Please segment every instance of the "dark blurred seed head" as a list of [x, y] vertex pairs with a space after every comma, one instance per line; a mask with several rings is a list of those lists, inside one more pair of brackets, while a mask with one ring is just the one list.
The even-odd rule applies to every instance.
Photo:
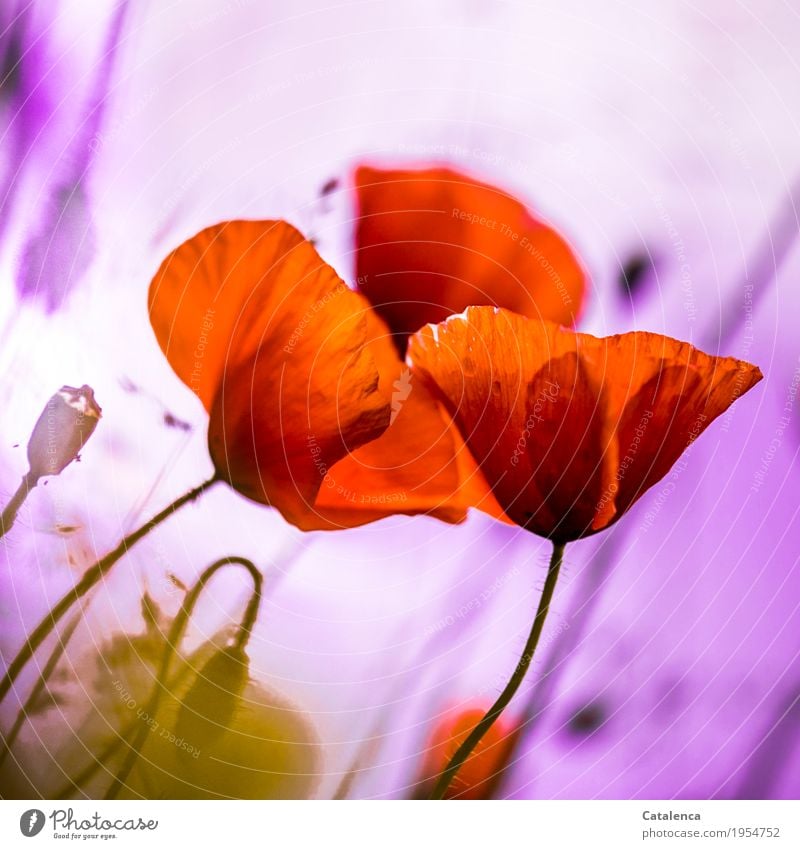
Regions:
[[9, 34], [5, 43], [0, 46], [0, 98], [11, 97], [17, 90], [20, 84], [22, 53], [22, 37], [20, 32], [15, 30]]
[[620, 269], [619, 276], [619, 288], [626, 297], [634, 298], [641, 294], [647, 279], [652, 269], [652, 263], [649, 257], [643, 253], [637, 253], [629, 256]]
[[607, 712], [605, 706], [599, 702], [594, 702], [584, 706], [575, 712], [568, 722], [567, 727], [570, 732], [575, 735], [588, 735], [595, 731], [604, 725], [607, 717]]
[[339, 178], [333, 177], [326, 181], [320, 190], [320, 196], [323, 197], [327, 196], [335, 191], [339, 188]]

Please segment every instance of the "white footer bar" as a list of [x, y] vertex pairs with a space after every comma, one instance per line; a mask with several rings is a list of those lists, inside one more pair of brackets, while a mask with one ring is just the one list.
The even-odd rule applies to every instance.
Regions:
[[800, 845], [800, 803], [792, 801], [687, 801], [673, 802], [611, 801], [421, 802], [366, 801], [181, 802], [169, 801], [107, 802], [82, 801], [53, 803], [34, 801], [0, 801], [0, 846], [8, 847], [79, 843], [188, 849], [194, 846], [251, 847], [285, 849], [312, 847], [359, 849], [424, 849], [441, 845], [442, 849], [490, 849], [510, 847], [529, 849], [602, 849], [693, 847], [750, 847], [762, 849], [797, 849]]

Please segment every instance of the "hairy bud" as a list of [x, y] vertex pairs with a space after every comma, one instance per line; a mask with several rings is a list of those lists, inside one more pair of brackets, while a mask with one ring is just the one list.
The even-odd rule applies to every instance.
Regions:
[[101, 409], [95, 401], [93, 390], [85, 385], [79, 388], [64, 386], [50, 398], [35, 425], [27, 447], [31, 479], [36, 480], [44, 476], [58, 475], [65, 467], [78, 458], [81, 450], [93, 432], [101, 416]]

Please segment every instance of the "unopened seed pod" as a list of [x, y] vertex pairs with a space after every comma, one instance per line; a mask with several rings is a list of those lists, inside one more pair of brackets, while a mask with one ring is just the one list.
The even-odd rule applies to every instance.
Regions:
[[200, 670], [195, 680], [182, 700], [175, 726], [176, 736], [196, 748], [207, 744], [227, 730], [239, 706], [242, 693], [249, 679], [249, 659], [244, 649], [234, 646], [216, 651]]
[[120, 798], [207, 799], [302, 799], [315, 797], [318, 777], [324, 773], [319, 739], [310, 717], [298, 705], [250, 680], [241, 695], [240, 705], [229, 728], [213, 739], [199, 740], [182, 737], [165, 728], [148, 736], [147, 744], [120, 794]]
[[41, 477], [57, 475], [68, 465], [78, 457], [83, 447], [94, 431], [102, 412], [95, 400], [93, 391], [88, 385], [78, 388], [64, 386], [50, 398], [35, 425], [27, 447], [27, 454], [30, 466], [29, 476], [35, 481]]

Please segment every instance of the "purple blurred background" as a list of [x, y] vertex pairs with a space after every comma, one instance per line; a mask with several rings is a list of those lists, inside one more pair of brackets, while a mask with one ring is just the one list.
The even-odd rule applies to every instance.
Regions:
[[[346, 189], [349, 172], [359, 160], [414, 165], [440, 160], [513, 191], [566, 236], [586, 266], [591, 281], [581, 329], [599, 334], [646, 328], [758, 364], [766, 379], [710, 428], [668, 476], [610, 531], [567, 548], [566, 566], [535, 668], [509, 712], [525, 729], [495, 795], [519, 798], [797, 798], [800, 793], [800, 483], [797, 466], [800, 365], [797, 196], [800, 176], [799, 15], [787, 2], [577, 2], [346, 2], [339, 5], [196, 0], [168, 3], [23, 2], [0, 6], [0, 408], [0, 490], [7, 501], [25, 470], [24, 445], [44, 402], [63, 383], [92, 385], [105, 415], [81, 461], [31, 494], [14, 531], [0, 542], [2, 656], [7, 663], [28, 629], [91, 562], [163, 505], [210, 474], [203, 408], [163, 359], [148, 324], [145, 290], [163, 254], [202, 227], [228, 217], [286, 217], [317, 242], [320, 252], [346, 279], [352, 275], [352, 197]], [[492, 700], [519, 657], [549, 556], [548, 543], [475, 513], [459, 528], [422, 518], [396, 518], [348, 532], [302, 535], [272, 513], [219, 488], [168, 522], [129, 553], [94, 600], [58, 674], [66, 693], [24, 730], [14, 752], [20, 770], [60, 771], [87, 702], [104, 698], [80, 672], [80, 658], [118, 634], [142, 630], [139, 599], [143, 587], [171, 614], [178, 604], [170, 574], [187, 583], [218, 555], [250, 556], [267, 574], [268, 596], [250, 647], [255, 677], [306, 712], [323, 753], [315, 796], [400, 797], [413, 795], [431, 731], [446, 710]], [[237, 620], [247, 594], [233, 577], [200, 605], [190, 644]], [[8, 699], [0, 714], [6, 729], [19, 705]], [[320, 198], [320, 190], [335, 177], [343, 188]]]

